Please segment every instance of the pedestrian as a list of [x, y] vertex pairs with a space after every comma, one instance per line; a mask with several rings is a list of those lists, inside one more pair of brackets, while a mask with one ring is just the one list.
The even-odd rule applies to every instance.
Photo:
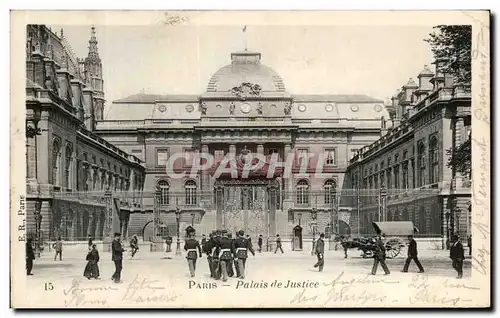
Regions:
[[232, 240], [228, 238], [228, 234], [226, 231], [222, 232], [222, 238], [219, 239], [220, 254], [219, 259], [220, 257], [220, 269], [222, 276], [222, 282], [226, 282], [228, 278], [228, 262], [232, 262], [234, 253], [233, 254], [232, 247]]
[[90, 234], [88, 236], [88, 250], [90, 251], [92, 248], [93, 244], [93, 240]]
[[202, 234], [201, 243], [200, 241], [202, 251], [206, 250], [205, 249], [205, 244], [207, 243], [207, 239], [205, 235], [206, 234]]
[[319, 238], [316, 243], [315, 249], [315, 253], [317, 256], [317, 262], [314, 266], [315, 268], [319, 268], [319, 272], [321, 272], [323, 271], [324, 263], [324, 239], [325, 235], [322, 233], [321, 233]]
[[213, 240], [212, 255], [212, 262], [214, 277], [214, 279], [219, 280], [221, 277], [220, 256], [221, 252], [221, 239], [222, 239], [220, 230], [216, 230]]
[[211, 278], [215, 278], [214, 273], [212, 258], [213, 247], [214, 248], [215, 247], [213, 239], [214, 237], [215, 232], [213, 232], [209, 234], [209, 238], [206, 243], [203, 250], [206, 255], [207, 255], [207, 259], [209, 267], [210, 275]]
[[258, 249], [259, 253], [262, 253], [262, 250], [263, 238], [261, 233], [258, 238]]
[[408, 272], [408, 269], [411, 261], [414, 260], [414, 261], [417, 266], [419, 270], [419, 273], [424, 273], [424, 269], [420, 262], [418, 258], [417, 244], [412, 235], [408, 236], [409, 241], [407, 258], [403, 268], [402, 272]]
[[195, 276], [196, 266], [196, 262], [198, 257], [198, 253], [200, 258], [202, 257], [202, 252], [201, 247], [199, 243], [195, 238], [195, 236], [194, 232], [193, 232], [189, 234], [189, 238], [185, 241], [184, 249], [187, 253], [186, 258], [188, 262], [188, 263], [189, 270], [191, 278]]
[[172, 237], [169, 235], [168, 235], [165, 240], [166, 244], [166, 253], [172, 252], [171, 251], [171, 245], [173, 241]]
[[458, 235], [453, 235], [452, 238], [452, 244], [450, 250], [450, 257], [452, 260], [452, 267], [456, 270], [458, 274], [457, 279], [461, 279], [463, 275], [463, 262], [465, 258], [464, 253], [464, 249], [462, 243], [461, 243]]
[[468, 240], [467, 244], [468, 243], [469, 252], [469, 256], [471, 256], [472, 252], [472, 235], [469, 235]]
[[133, 258], [138, 250], [139, 248], [138, 243], [138, 239], [136, 235], [134, 235], [130, 241], [131, 254], [131, 258]]
[[[227, 263], [227, 269], [228, 275], [229, 277], [233, 277], [235, 273], [234, 271], [233, 264], [234, 262], [232, 258], [230, 262], [229, 260]], [[231, 246], [233, 246], [233, 242], [234, 240], [232, 237], [232, 233], [228, 232], [228, 237], [231, 241]], [[236, 268], [237, 271], [237, 264], [234, 264]]]
[[377, 270], [379, 262], [384, 271], [385, 275], [391, 274], [385, 262], [386, 256], [386, 251], [384, 242], [382, 240], [382, 236], [383, 235], [379, 234], [375, 242], [374, 264], [372, 268], [371, 275], [376, 275]]
[[91, 251], [88, 252], [86, 259], [88, 262], [85, 268], [84, 273], [84, 277], [85, 277], [90, 280], [92, 278], [96, 279], [100, 279], [100, 273], [98, 265], [99, 259], [99, 254], [96, 248], [96, 244], [92, 244]]
[[121, 274], [122, 268], [123, 254], [124, 250], [120, 241], [120, 239], [121, 233], [115, 233], [114, 235], [114, 239], [112, 243], [112, 259], [115, 265], [115, 272], [112, 277], [115, 283], [121, 283]]
[[280, 250], [283, 255], [284, 252], [282, 248], [282, 245], [280, 236], [281, 235], [277, 234], [276, 245], [275, 254], [277, 253], [278, 249]]
[[348, 246], [349, 248], [348, 238], [346, 236], [342, 235], [341, 234], [340, 239], [341, 245], [344, 251], [344, 258], [347, 258], [348, 256]]
[[32, 238], [28, 238], [26, 244], [26, 267], [27, 275], [32, 275], [33, 261], [35, 258], [35, 257], [32, 244]]
[[62, 260], [62, 244], [61, 237], [58, 237], [57, 241], [53, 244], [53, 249], [54, 247], [55, 251], [54, 261], [56, 261], [57, 256], [59, 255], [59, 258], [61, 262]]
[[238, 278], [243, 279], [245, 278], [246, 261], [248, 257], [248, 251], [250, 251], [254, 257], [256, 252], [254, 251], [250, 240], [244, 238], [244, 231], [240, 230], [237, 234], [237, 238], [233, 241], [233, 245], [232, 249], [234, 254], [234, 257], [237, 262], [237, 270]]

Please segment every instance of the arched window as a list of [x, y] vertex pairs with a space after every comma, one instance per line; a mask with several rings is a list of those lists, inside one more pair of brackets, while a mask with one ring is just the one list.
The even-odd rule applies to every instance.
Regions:
[[54, 140], [52, 150], [52, 184], [56, 186], [60, 186], [59, 172], [60, 162], [60, 145], [58, 140]]
[[73, 152], [72, 148], [70, 144], [69, 143], [66, 147], [65, 152], [65, 169], [64, 182], [64, 186], [67, 188], [72, 188], [71, 181], [71, 176], [70, 178], [71, 172], [72, 152]]
[[325, 182], [323, 187], [324, 191], [324, 203], [327, 204], [336, 204], [335, 200], [336, 192], [336, 186], [335, 181], [330, 179]]
[[160, 205], [169, 205], [169, 188], [170, 188], [169, 184], [166, 180], [162, 180], [158, 182], [158, 186], [161, 192], [160, 199]]
[[308, 205], [309, 203], [309, 185], [307, 181], [305, 180], [300, 180], [297, 184], [297, 194], [296, 203], [300, 205]]
[[439, 155], [438, 138], [434, 136], [434, 137], [431, 138], [429, 146], [429, 162], [430, 166], [429, 175], [429, 183], [432, 184], [437, 183], [439, 180]]
[[185, 201], [186, 205], [195, 205], [197, 201], [197, 194], [196, 196], [197, 187], [195, 182], [191, 180], [190, 180], [185, 183]]
[[418, 186], [420, 187], [425, 185], [426, 184], [425, 179], [425, 152], [425, 147], [423, 143], [421, 141], [418, 146], [418, 155], [417, 162], [419, 174], [418, 179], [419, 181]]

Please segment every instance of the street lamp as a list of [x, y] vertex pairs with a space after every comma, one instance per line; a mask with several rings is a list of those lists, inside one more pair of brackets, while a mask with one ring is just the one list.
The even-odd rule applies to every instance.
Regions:
[[450, 212], [446, 212], [445, 214], [447, 227], [447, 231], [446, 246], [448, 250], [450, 247], [450, 228], [449, 223], [451, 214]]
[[315, 243], [316, 226], [317, 212], [316, 208], [313, 208], [311, 213], [311, 217], [313, 221], [311, 223], [313, 237], [311, 255], [314, 255], [315, 247], [316, 241]]
[[[181, 254], [180, 245], [180, 221], [181, 211], [178, 205], [179, 204], [177, 204], [175, 213], [177, 224], [177, 240], [176, 251], [175, 255], [178, 256], [182, 255]], [[177, 199], [177, 203], [178, 203], [178, 197]]]
[[297, 213], [298, 221], [299, 228], [301, 225], [301, 221], [302, 213]]
[[42, 216], [41, 212], [42, 202], [39, 198], [35, 202], [35, 209], [34, 214], [35, 222], [35, 249], [36, 257], [40, 259], [40, 251], [41, 231], [41, 226]]
[[162, 202], [161, 201], [162, 192], [160, 188], [158, 187], [157, 186], [155, 193], [155, 203], [154, 230], [154, 234], [153, 234], [155, 241], [156, 239], [159, 231], [158, 231], [160, 223], [160, 215], [161, 207], [160, 207]]

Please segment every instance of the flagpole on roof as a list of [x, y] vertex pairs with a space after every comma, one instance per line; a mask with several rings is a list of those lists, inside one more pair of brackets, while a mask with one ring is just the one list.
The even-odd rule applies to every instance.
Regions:
[[242, 29], [242, 31], [244, 34], [245, 47], [244, 50], [247, 51], [247, 37], [246, 33], [247, 25], [244, 25]]

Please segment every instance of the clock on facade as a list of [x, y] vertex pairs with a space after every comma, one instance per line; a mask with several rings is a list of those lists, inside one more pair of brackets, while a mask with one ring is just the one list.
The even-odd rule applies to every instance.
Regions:
[[353, 112], [357, 112], [359, 110], [359, 106], [357, 105], [353, 105], [352, 104], [351, 109]]
[[246, 103], [243, 103], [241, 106], [241, 111], [244, 113], [248, 113], [250, 112], [252, 108], [250, 104]]
[[161, 103], [158, 107], [158, 110], [161, 112], [165, 112], [167, 108], [166, 105], [162, 104]]
[[331, 104], [327, 104], [325, 107], [325, 110], [328, 112], [332, 112], [334, 108], [335, 107]]
[[306, 111], [307, 108], [306, 105], [302, 104], [298, 106], [298, 110], [302, 112]]

